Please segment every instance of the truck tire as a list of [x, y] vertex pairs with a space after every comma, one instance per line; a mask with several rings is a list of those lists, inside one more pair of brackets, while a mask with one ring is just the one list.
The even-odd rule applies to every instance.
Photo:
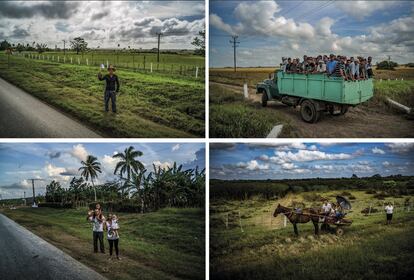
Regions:
[[320, 112], [318, 111], [317, 110], [315, 104], [310, 100], [304, 100], [301, 104], [300, 112], [302, 119], [306, 122], [311, 123], [315, 123], [319, 120], [320, 116]]
[[262, 96], [261, 102], [262, 106], [262, 107], [266, 107], [267, 106], [268, 98], [266, 91], [263, 91]]

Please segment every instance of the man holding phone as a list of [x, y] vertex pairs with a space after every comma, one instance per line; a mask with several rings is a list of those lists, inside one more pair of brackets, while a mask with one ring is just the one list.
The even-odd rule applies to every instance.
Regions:
[[[98, 74], [98, 78], [100, 81], [105, 80], [106, 82], [105, 92], [104, 97], [105, 107], [105, 111], [108, 112], [109, 110], [109, 100], [111, 100], [112, 113], [116, 113], [117, 112], [116, 107], [116, 96], [119, 91], [120, 86], [118, 76], [113, 73], [117, 70], [112, 66], [114, 65], [110, 64], [107, 69], [109, 73], [103, 76], [101, 70]], [[100, 68], [103, 69], [103, 67]]]

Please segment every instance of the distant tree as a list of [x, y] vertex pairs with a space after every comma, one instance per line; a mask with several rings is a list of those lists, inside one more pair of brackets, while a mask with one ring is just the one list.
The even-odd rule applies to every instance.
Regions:
[[39, 54], [45, 52], [47, 49], [47, 44], [41, 43], [37, 43], [36, 46], [36, 50]]
[[352, 174], [352, 177], [350, 178], [357, 178], [359, 177], [355, 174]]
[[88, 44], [84, 39], [80, 37], [76, 37], [71, 41], [70, 42], [72, 49], [76, 51], [77, 54], [85, 52], [87, 50], [87, 46]]
[[6, 40], [5, 40], [1, 42], [0, 45], [0, 50], [5, 50], [11, 47], [11, 44]]
[[96, 189], [93, 180], [98, 177], [98, 173], [102, 173], [101, 169], [101, 165], [97, 160], [97, 158], [91, 155], [88, 155], [86, 161], [81, 161], [82, 167], [79, 168], [79, 171], [82, 171], [81, 176], [85, 177], [86, 181], [90, 178], [94, 191], [94, 198], [96, 202], [97, 200], [96, 193]]
[[24, 51], [25, 48], [23, 44], [18, 43], [17, 48], [16, 46], [16, 50], [20, 53], [23, 51]]
[[396, 66], [397, 67], [398, 67], [398, 63], [397, 63], [393, 61], [392, 61], [384, 60], [386, 61], [382, 61], [376, 64], [378, 70], [379, 69], [394, 70]]
[[194, 38], [191, 44], [195, 46], [196, 48], [196, 53], [200, 55], [205, 56], [205, 30], [201, 30], [203, 31], [199, 31], [198, 36]]

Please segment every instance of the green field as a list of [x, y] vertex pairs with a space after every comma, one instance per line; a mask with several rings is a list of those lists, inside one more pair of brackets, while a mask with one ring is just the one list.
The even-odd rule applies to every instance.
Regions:
[[205, 101], [205, 91], [204, 80], [182, 75], [163, 73], [154, 73], [126, 70], [117, 70], [121, 85], [120, 94], [117, 99], [118, 114], [105, 113], [103, 109], [103, 97], [104, 83], [97, 80], [98, 67], [28, 59], [16, 56], [10, 58], [10, 68], [8, 64], [6, 55], [0, 54], [0, 76], [40, 99], [68, 113], [73, 117], [99, 131], [105, 136], [116, 137], [154, 138], [161, 137], [204, 137]]
[[87, 208], [66, 210], [46, 208], [21, 208], [16, 210], [5, 209], [1, 212], [39, 236], [61, 249], [76, 259], [94, 269], [109, 279], [204, 279], [205, 271], [205, 233], [204, 210], [191, 208], [187, 209], [166, 208], [153, 213], [139, 214], [132, 214], [118, 213], [120, 228], [120, 255], [122, 259], [108, 270], [107, 264], [108, 252], [108, 244], [105, 239], [107, 255], [93, 254], [92, 237], [92, 225], [86, 221]]
[[[414, 275], [414, 209], [404, 207], [406, 199], [410, 199], [412, 208], [413, 196], [388, 197], [381, 201], [364, 191], [351, 189], [347, 190], [311, 192], [290, 193], [282, 198], [266, 200], [258, 196], [245, 200], [232, 200], [216, 199], [210, 202], [210, 279], [378, 279], [408, 279]], [[356, 197], [351, 201], [353, 208], [347, 217], [353, 220], [353, 224], [345, 229], [344, 235], [340, 237], [332, 233], [325, 233], [315, 236], [312, 223], [298, 225], [299, 237], [294, 236], [292, 225], [288, 221], [285, 229], [284, 218], [280, 215], [274, 219], [272, 215], [277, 205], [291, 206], [293, 201], [304, 202], [307, 207], [320, 205], [319, 196], [325, 197], [333, 201], [338, 194]], [[386, 201], [394, 202], [396, 206], [393, 223], [389, 226], [385, 225], [385, 215], [382, 208]], [[373, 212], [369, 215], [362, 214], [360, 210], [371, 207]]]
[[35, 52], [24, 52], [16, 55], [24, 56], [28, 58], [33, 56], [37, 59], [45, 60], [57, 62], [59, 58], [59, 63], [78, 64], [78, 57], [80, 65], [86, 65], [87, 63], [92, 66], [99, 66], [103, 64], [107, 65], [107, 63], [112, 64], [119, 68], [125, 68], [150, 71], [151, 69], [151, 63], [154, 72], [159, 72], [173, 74], [178, 74], [190, 76], [195, 76], [195, 68], [199, 67], [199, 75], [200, 79], [204, 79], [205, 63], [204, 57], [183, 52], [173, 53], [169, 53], [161, 52], [159, 64], [157, 61], [157, 54], [153, 52], [136, 52], [138, 53], [124, 51], [96, 50], [92, 50], [81, 54], [76, 54], [76, 52], [68, 51], [64, 55], [63, 51], [55, 52], [52, 51], [39, 54]]

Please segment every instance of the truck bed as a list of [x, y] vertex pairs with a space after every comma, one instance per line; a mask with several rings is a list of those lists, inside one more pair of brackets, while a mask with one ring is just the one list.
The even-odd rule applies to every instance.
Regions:
[[339, 104], [356, 105], [368, 100], [373, 96], [373, 83], [372, 79], [356, 81], [345, 81], [341, 78], [333, 77], [329, 77], [325, 74], [308, 74], [284, 73], [280, 71], [277, 74], [277, 85], [279, 94], [294, 96], [323, 101], [333, 102]]

